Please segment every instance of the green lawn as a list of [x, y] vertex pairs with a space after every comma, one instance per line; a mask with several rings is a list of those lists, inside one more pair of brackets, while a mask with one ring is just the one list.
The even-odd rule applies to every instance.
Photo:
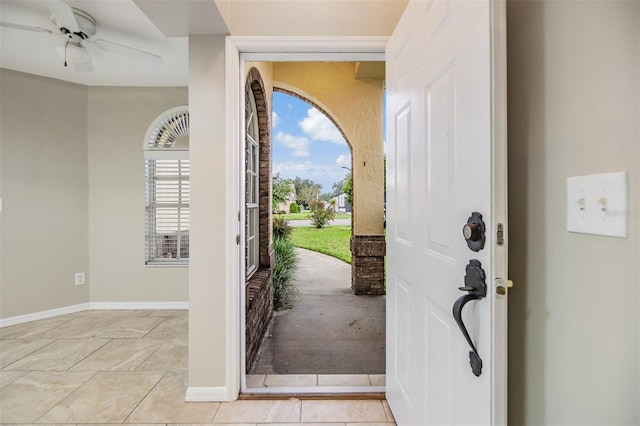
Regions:
[[[290, 213], [282, 215], [278, 215], [280, 216], [284, 216], [285, 220], [304, 220], [308, 219], [308, 217], [309, 211], [303, 211], [305, 212], [295, 213]], [[338, 212], [335, 216], [335, 219], [347, 219], [351, 218], [351, 214]]]
[[291, 238], [295, 246], [326, 254], [337, 258], [351, 264], [350, 237], [351, 239], [351, 226], [338, 225], [336, 226], [330, 226], [318, 229], [312, 226], [306, 227], [294, 227], [292, 231]]

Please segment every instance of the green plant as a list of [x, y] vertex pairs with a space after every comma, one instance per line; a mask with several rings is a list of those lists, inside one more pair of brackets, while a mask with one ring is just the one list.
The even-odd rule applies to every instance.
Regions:
[[299, 213], [300, 211], [300, 207], [296, 202], [292, 202], [289, 207], [289, 213]]
[[289, 238], [283, 237], [277, 237], [273, 239], [275, 259], [273, 273], [272, 277], [273, 283], [274, 307], [277, 311], [283, 308], [290, 308], [297, 295], [298, 290], [293, 281], [294, 276], [298, 261], [298, 256], [294, 244]]
[[284, 216], [280, 215], [274, 215], [273, 218], [273, 234], [274, 238], [283, 237], [289, 237], [291, 233], [292, 229], [287, 220]]
[[329, 207], [326, 206], [324, 201], [319, 200], [315, 200], [310, 202], [310, 209], [309, 218], [312, 224], [317, 228], [321, 228], [331, 221], [335, 218], [335, 211]]

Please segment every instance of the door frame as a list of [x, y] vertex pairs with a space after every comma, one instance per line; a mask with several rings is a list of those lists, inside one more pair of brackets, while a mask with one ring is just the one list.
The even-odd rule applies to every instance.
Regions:
[[[226, 203], [230, 211], [237, 209], [238, 215], [232, 214], [228, 215], [228, 229], [237, 231], [240, 243], [229, 246], [227, 254], [229, 265], [226, 286], [227, 325], [226, 330], [226, 381], [230, 400], [236, 400], [241, 390], [246, 389], [245, 306], [245, 286], [246, 282], [244, 261], [245, 239], [245, 219], [243, 214], [244, 196], [244, 144], [239, 142], [244, 140], [244, 79], [246, 61], [260, 61], [264, 62], [283, 61], [295, 62], [310, 61], [385, 61], [385, 49], [389, 37], [316, 37], [228, 36], [225, 40], [225, 71], [226, 91], [225, 95], [227, 131], [226, 136], [227, 180], [227, 192]], [[384, 387], [282, 387], [277, 390], [283, 393], [319, 393], [379, 392], [384, 391]], [[263, 389], [251, 389], [251, 393], [274, 393], [270, 387]]]

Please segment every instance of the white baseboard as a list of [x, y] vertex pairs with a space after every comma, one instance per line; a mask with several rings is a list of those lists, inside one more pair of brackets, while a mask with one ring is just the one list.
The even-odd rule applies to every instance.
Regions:
[[85, 303], [22, 315], [0, 319], [0, 328], [49, 318], [89, 310], [114, 310], [137, 309], [152, 309], [156, 310], [169, 309], [189, 309], [189, 302], [91, 302]]
[[228, 391], [227, 387], [188, 387], [186, 392], [185, 399], [186, 402], [229, 402], [230, 400], [228, 395]]
[[90, 309], [90, 303], [84, 303], [80, 304], [43, 311], [22, 315], [1, 319], [0, 320], [0, 328], [43, 319], [74, 313], [84, 311]]

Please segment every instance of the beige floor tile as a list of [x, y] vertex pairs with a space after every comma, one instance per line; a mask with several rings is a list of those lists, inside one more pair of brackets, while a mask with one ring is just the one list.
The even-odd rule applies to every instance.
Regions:
[[163, 322], [145, 336], [145, 338], [164, 339], [176, 339], [180, 338], [185, 339], [188, 335], [188, 318], [186, 317], [150, 317], [153, 318], [162, 319]]
[[188, 370], [188, 341], [185, 339], [170, 339], [172, 340], [148, 339], [145, 338], [140, 341], [153, 340], [164, 342], [160, 348], [152, 354], [140, 365], [136, 368], [137, 370], [158, 371], [166, 371], [170, 370], [177, 371], [184, 371]]
[[395, 426], [395, 423], [391, 422], [377, 423], [369, 423], [371, 422], [363, 423], [360, 422], [356, 423], [346, 423], [346, 426]]
[[385, 401], [387, 400], [383, 401], [383, 408], [384, 408], [387, 419], [390, 422], [395, 422], [395, 419], [393, 415], [389, 405], [387, 401]]
[[372, 386], [385, 386], [386, 380], [386, 375], [384, 374], [379, 374], [375, 375], [369, 375], [369, 378]]
[[46, 372], [32, 372], [18, 379], [0, 390], [0, 423], [32, 423], [88, 380], [96, 373], [92, 372]]
[[317, 375], [313, 374], [298, 375], [290, 374], [285, 375], [267, 375], [265, 381], [265, 386], [268, 387], [296, 386], [317, 386]]
[[321, 386], [370, 386], [369, 376], [365, 374], [360, 375], [337, 374], [333, 375], [318, 375], [318, 384]]
[[387, 420], [381, 401], [372, 400], [354, 401], [319, 401], [310, 400], [306, 401], [302, 401], [302, 422], [386, 422]]
[[93, 371], [104, 370], [133, 370], [137, 367], [162, 346], [164, 340], [148, 339], [115, 339], [110, 341], [99, 349], [75, 365], [71, 370], [89, 370]]
[[10, 384], [27, 373], [28, 372], [22, 371], [0, 371], [0, 389], [1, 389]]
[[300, 421], [300, 413], [301, 401], [293, 399], [291, 400], [267, 400], [237, 401], [230, 403], [222, 403], [214, 419], [214, 423], [229, 423], [246, 422], [250, 423], [267, 422], [280, 422], [287, 423]]
[[[54, 423], [121, 423], [133, 410], [162, 377], [162, 373], [154, 372], [122, 371], [109, 371], [107, 372], [99, 372], [76, 391], [57, 405], [43, 416], [39, 421]], [[81, 372], [68, 372], [76, 374]]]
[[[344, 423], [326, 423], [322, 422], [324, 423], [258, 423], [258, 426], [264, 425], [275, 426], [346, 426], [346, 424]], [[364, 424], [366, 425], [360, 425], [363, 426], [369, 426], [369, 424]]]
[[159, 382], [127, 419], [126, 423], [152, 422], [157, 423], [203, 423], [212, 422], [220, 403], [190, 402], [184, 402], [188, 379], [188, 372], [167, 372]]
[[257, 388], [264, 387], [265, 383], [266, 375], [247, 375], [246, 377], [246, 381], [247, 387], [252, 388]]
[[4, 339], [9, 338], [19, 338], [24, 339], [29, 338], [33, 339], [42, 337], [48, 331], [58, 326], [63, 324], [71, 319], [68, 315], [56, 317], [35, 321], [29, 322], [8, 327], [4, 327], [0, 329], [0, 338]]
[[55, 341], [48, 345], [6, 367], [5, 370], [67, 370], [109, 342], [109, 339], [61, 339]]
[[0, 368], [3, 368], [40, 349], [53, 342], [53, 339], [2, 339], [0, 342]]
[[140, 338], [146, 335], [158, 325], [166, 320], [164, 317], [130, 316], [92, 315], [73, 319], [62, 325], [46, 333], [45, 337], [63, 338]]
[[[256, 423], [216, 423], [215, 426], [256, 426]], [[205, 426], [202, 424], [184, 424], [180, 423], [182, 424], [170, 424], [170, 426]], [[287, 424], [290, 425], [292, 424]]]

